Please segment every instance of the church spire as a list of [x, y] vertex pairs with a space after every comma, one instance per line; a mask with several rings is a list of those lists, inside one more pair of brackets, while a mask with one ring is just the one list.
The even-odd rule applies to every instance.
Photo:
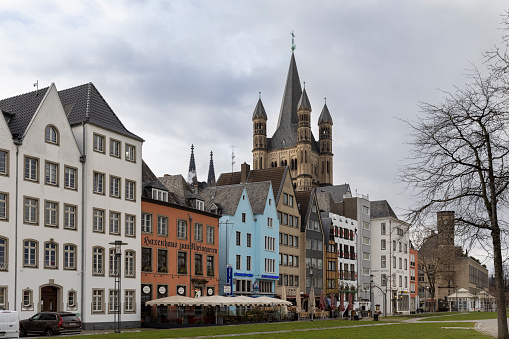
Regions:
[[194, 154], [194, 145], [192, 145], [191, 148], [191, 154], [189, 166], [187, 182], [189, 185], [193, 185], [197, 180], [196, 168]]
[[212, 187], [216, 185], [215, 174], [214, 170], [213, 157], [213, 153], [211, 150], [210, 155], [210, 159], [208, 175], [207, 183], [209, 187]]
[[294, 53], [292, 53], [291, 58], [290, 64], [285, 87], [281, 108], [278, 123], [277, 128], [284, 127], [282, 128], [287, 128], [298, 123], [297, 118], [297, 106], [300, 98], [302, 94], [302, 90], [301, 86]]

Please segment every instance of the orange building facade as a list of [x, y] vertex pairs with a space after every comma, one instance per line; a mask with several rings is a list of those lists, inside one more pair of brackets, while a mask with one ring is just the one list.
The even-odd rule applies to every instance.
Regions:
[[219, 246], [219, 216], [203, 211], [162, 201], [142, 197], [141, 208], [142, 213], [141, 228], [141, 244], [142, 248], [141, 269], [141, 315], [142, 321], [151, 321], [150, 317], [162, 318], [166, 317], [167, 308], [146, 306], [145, 301], [176, 295], [195, 297], [218, 294], [219, 275], [218, 270]]

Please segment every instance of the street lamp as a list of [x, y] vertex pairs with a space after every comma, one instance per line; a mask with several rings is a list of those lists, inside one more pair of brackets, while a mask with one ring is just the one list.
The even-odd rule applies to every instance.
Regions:
[[[310, 316], [310, 321], [313, 321], [314, 309], [314, 292], [313, 295], [313, 300], [310, 299], [312, 298], [309, 298], [308, 308], [310, 308], [311, 318]], [[313, 280], [313, 268], [310, 264], [309, 270], [310, 280], [310, 296], [311, 294], [311, 289], [314, 289]], [[310, 303], [311, 305], [310, 307], [309, 305]]]
[[115, 272], [115, 308], [114, 317], [115, 329], [115, 333], [121, 333], [121, 315], [120, 304], [121, 282], [121, 263], [122, 265], [121, 258], [122, 254], [121, 250], [121, 246], [128, 244], [119, 240], [115, 241], [108, 244], [114, 246], [115, 254], [115, 264], [116, 268]]
[[192, 294], [192, 255], [191, 238], [192, 222], [193, 219], [191, 215], [189, 214], [188, 213], [189, 223], [189, 280], [189, 295], [191, 298]]

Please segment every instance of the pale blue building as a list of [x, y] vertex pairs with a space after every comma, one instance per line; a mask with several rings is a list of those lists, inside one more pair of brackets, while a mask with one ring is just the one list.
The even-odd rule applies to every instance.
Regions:
[[220, 235], [219, 276], [220, 294], [228, 294], [230, 284], [227, 280], [227, 266], [231, 264], [232, 272], [231, 294], [236, 295], [275, 295], [275, 283], [279, 278], [279, 244], [278, 240], [279, 230], [279, 225], [271, 181], [253, 183], [246, 183], [208, 188], [199, 193], [204, 198], [206, 208], [222, 215], [219, 221]]

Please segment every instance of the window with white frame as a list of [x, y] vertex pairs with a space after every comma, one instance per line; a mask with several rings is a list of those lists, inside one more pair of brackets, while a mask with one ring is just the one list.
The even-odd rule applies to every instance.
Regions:
[[197, 199], [196, 200], [196, 209], [203, 211], [205, 210], [205, 208], [204, 201]]
[[23, 305], [22, 303], [23, 308], [31, 308], [33, 305], [33, 292], [32, 290], [27, 288], [28, 289], [24, 289], [22, 293], [23, 293]]
[[370, 258], [370, 253], [368, 252], [363, 252], [363, 260], [368, 260], [369, 262]]
[[103, 313], [104, 311], [104, 290], [100, 289], [93, 289], [92, 300], [92, 313]]
[[8, 269], [8, 239], [6, 238], [0, 237], [0, 271], [7, 271]]
[[275, 249], [275, 238], [273, 237], [265, 236], [265, 250], [268, 251], [272, 251], [272, 253]]
[[116, 254], [115, 248], [110, 248], [109, 251], [109, 275], [112, 276], [116, 276], [118, 271], [117, 267], [118, 265], [118, 260]]
[[64, 244], [64, 269], [69, 270], [75, 270], [76, 268], [76, 246], [72, 244]]
[[384, 235], [386, 234], [386, 223], [381, 223], [381, 234]]
[[197, 241], [202, 242], [203, 240], [203, 225], [195, 222], [194, 225], [194, 240]]
[[0, 192], [0, 220], [8, 220], [8, 194], [6, 193]]
[[25, 155], [25, 159], [24, 176], [25, 180], [33, 181], [37, 182], [38, 180], [38, 168], [39, 164], [38, 159], [26, 156]]
[[59, 143], [58, 136], [58, 132], [55, 126], [47, 125], [45, 131], [45, 141], [48, 143], [50, 143], [58, 145]]
[[117, 313], [120, 311], [119, 307], [118, 292], [117, 290], [109, 290], [109, 313]]
[[125, 236], [130, 237], [134, 237], [135, 235], [135, 220], [136, 216], [135, 215], [125, 214]]
[[125, 199], [128, 200], [135, 201], [136, 197], [135, 195], [135, 191], [136, 183], [133, 181], [125, 179]]
[[44, 254], [44, 267], [47, 268], [58, 268], [58, 264], [57, 260], [58, 256], [58, 244], [57, 244], [53, 242], [47, 242], [45, 243]]
[[212, 226], [207, 226], [207, 243], [210, 244], [214, 244], [214, 227]]
[[24, 222], [27, 223], [37, 224], [38, 222], [38, 199], [26, 197], [24, 199]]
[[370, 275], [370, 270], [369, 268], [365, 268], [364, 266], [363, 271], [363, 275], [368, 276]]
[[152, 214], [144, 213], [142, 213], [141, 216], [141, 232], [146, 233], [152, 233]]
[[168, 192], [161, 190], [153, 188], [152, 189], [152, 199], [161, 201], [168, 202]]
[[126, 250], [125, 255], [125, 276], [129, 278], [134, 278], [135, 276], [135, 251], [131, 250]]
[[182, 219], [179, 219], [177, 223], [177, 237], [181, 239], [187, 239], [187, 221]]
[[121, 178], [113, 176], [110, 176], [110, 195], [111, 197], [120, 198], [120, 190]]
[[67, 229], [76, 229], [76, 219], [77, 207], [73, 205], [64, 204], [64, 228]]
[[393, 268], [396, 268], [397, 262], [396, 263], [396, 258], [394, 255], [392, 258], [393, 266]]
[[124, 312], [135, 312], [135, 290], [125, 290], [125, 298], [124, 302], [125, 308]]
[[105, 211], [100, 209], [95, 209], [94, 207], [93, 212], [93, 231], [96, 232], [104, 232], [104, 215]]
[[369, 207], [365, 206], [362, 206], [362, 210], [363, 214], [369, 215]]
[[275, 259], [265, 258], [265, 272], [270, 273], [274, 273], [275, 271]]
[[92, 274], [96, 276], [104, 276], [104, 248], [100, 247], [93, 247], [93, 257]]
[[362, 241], [363, 245], [369, 245], [370, 243], [370, 238], [366, 237], [362, 237]]
[[9, 152], [5, 150], [0, 150], [0, 175], [7, 176], [9, 173], [8, 169]]
[[93, 174], [93, 192], [97, 194], [104, 194], [104, 184], [105, 176], [103, 173], [95, 172]]
[[59, 165], [55, 163], [50, 162], [46, 162], [45, 165], [45, 184], [50, 185], [58, 186], [58, 181]]
[[125, 160], [128, 161], [135, 162], [136, 160], [136, 150], [135, 146], [128, 144], [127, 143], [125, 147], [126, 149], [125, 156]]
[[386, 239], [381, 239], [381, 250], [386, 250]]
[[23, 266], [26, 267], [37, 267], [38, 265], [38, 242], [34, 240], [24, 240], [24, 262]]
[[121, 142], [117, 140], [110, 138], [110, 156], [118, 158], [120, 158], [121, 152]]
[[368, 222], [363, 222], [363, 229], [368, 230], [370, 230], [370, 223]]
[[76, 307], [76, 292], [75, 290], [72, 290], [68, 291], [68, 306], [69, 308], [73, 308]]
[[45, 201], [45, 226], [52, 227], [58, 227], [58, 203], [53, 201]]
[[94, 133], [93, 138], [93, 150], [100, 153], [105, 153], [104, 145], [105, 141], [105, 137], [101, 135], [97, 134]]
[[386, 268], [386, 257], [387, 256], [383, 255], [381, 257], [381, 268]]
[[112, 234], [119, 235], [120, 233], [120, 214], [121, 213], [117, 212], [110, 211], [110, 229], [109, 227], [110, 234]]
[[157, 229], [157, 234], [160, 235], [167, 236], [168, 234], [168, 217], [164, 216], [158, 216]]

